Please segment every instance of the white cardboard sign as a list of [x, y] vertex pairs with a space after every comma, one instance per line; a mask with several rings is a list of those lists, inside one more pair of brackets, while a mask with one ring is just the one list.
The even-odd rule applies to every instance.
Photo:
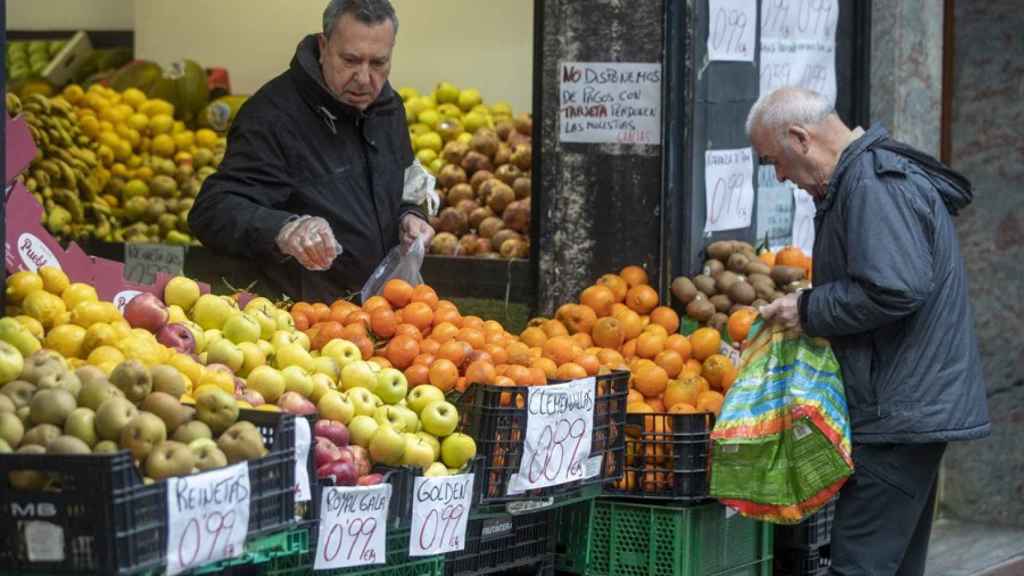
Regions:
[[761, 11], [760, 74], [760, 93], [764, 95], [782, 86], [798, 86], [813, 90], [823, 95], [834, 105], [837, 91], [836, 78], [836, 44], [835, 39], [839, 16], [838, 0], [764, 0]]
[[706, 151], [705, 172], [706, 216], [705, 232], [712, 232], [745, 228], [750, 226], [752, 217], [754, 197], [753, 180], [753, 156], [752, 147], [738, 149]]
[[314, 567], [314, 571], [374, 564], [382, 564], [386, 562], [387, 515], [392, 491], [391, 485], [386, 483], [372, 486], [340, 487], [324, 487], [322, 492], [321, 515]]
[[565, 62], [560, 66], [560, 102], [559, 119], [560, 141], [573, 143], [661, 144], [661, 91], [662, 65], [658, 63], [599, 63]]
[[708, 57], [710, 61], [732, 61], [753, 62], [757, 21], [757, 9], [756, 0], [710, 0], [709, 9], [709, 26], [707, 44]]
[[295, 471], [296, 486], [295, 501], [300, 502], [311, 501], [311, 496], [310, 481], [307, 464], [311, 443], [311, 433], [309, 423], [307, 419], [298, 415], [295, 419], [295, 448], [296, 452]]
[[415, 479], [413, 507], [409, 544], [409, 556], [429, 556], [464, 550], [465, 546], [465, 536], [472, 498], [474, 478], [473, 474], [438, 477], [419, 477]]
[[248, 530], [250, 498], [251, 491], [248, 463], [242, 462], [235, 465], [189, 476], [169, 478], [167, 488], [168, 510], [167, 573], [170, 576], [204, 564], [238, 556], [243, 553]]

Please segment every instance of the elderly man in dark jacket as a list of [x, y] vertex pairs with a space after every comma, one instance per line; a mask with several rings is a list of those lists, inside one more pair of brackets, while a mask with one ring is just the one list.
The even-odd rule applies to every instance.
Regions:
[[947, 442], [983, 438], [991, 431], [964, 265], [951, 216], [972, 201], [970, 183], [927, 155], [892, 140], [882, 127], [850, 131], [820, 94], [797, 88], [782, 88], [761, 98], [750, 112], [746, 129], [763, 164], [774, 164], [779, 180], [788, 179], [813, 196], [816, 203], [813, 288], [780, 299], [760, 310], [763, 316], [830, 340], [842, 370], [852, 427], [854, 474], [840, 492], [832, 534], [832, 575], [920, 575], [924, 573], [939, 466]]
[[414, 160], [401, 99], [387, 82], [398, 23], [389, 0], [332, 0], [324, 12], [324, 34], [307, 36], [299, 45], [288, 70], [262, 87], [241, 109], [229, 133], [227, 152], [218, 172], [206, 180], [188, 219], [193, 232], [210, 249], [254, 261], [266, 287], [298, 299], [329, 302], [349, 291], [357, 291], [392, 247], [402, 241], [407, 246], [419, 237], [428, 245], [434, 233], [421, 209], [402, 201], [404, 177]]

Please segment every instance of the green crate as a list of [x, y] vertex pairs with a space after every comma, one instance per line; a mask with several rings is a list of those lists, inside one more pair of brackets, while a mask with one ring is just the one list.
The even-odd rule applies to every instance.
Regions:
[[727, 513], [726, 508], [716, 503], [687, 508], [660, 506], [611, 500], [603, 498], [563, 510], [560, 526], [558, 570], [588, 576], [770, 576], [773, 531], [771, 525]]
[[303, 527], [273, 534], [266, 537], [253, 540], [246, 542], [244, 553], [237, 557], [213, 563], [198, 568], [189, 573], [195, 575], [218, 574], [232, 568], [246, 566], [261, 566], [269, 563], [278, 557], [289, 557], [308, 553], [310, 549], [309, 538], [309, 530]]
[[[386, 564], [374, 565], [316, 572], [319, 576], [444, 576], [444, 556], [421, 557], [409, 557], [408, 552], [409, 530], [389, 531], [386, 544]], [[283, 556], [273, 559], [263, 573], [267, 576], [295, 576], [312, 574], [313, 570], [316, 542], [315, 527], [309, 530], [310, 549], [302, 554]]]

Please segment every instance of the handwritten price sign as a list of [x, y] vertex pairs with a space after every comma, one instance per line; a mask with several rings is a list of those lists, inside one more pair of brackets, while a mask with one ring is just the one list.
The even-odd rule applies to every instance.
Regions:
[[754, 196], [753, 185], [753, 156], [751, 148], [728, 150], [706, 150], [705, 180], [706, 188], [706, 220], [705, 231], [710, 232], [745, 228], [750, 226], [752, 217]]
[[410, 556], [428, 556], [463, 550], [465, 546], [465, 535], [470, 509], [474, 478], [472, 474], [444, 477], [418, 477], [415, 481], [411, 531], [409, 544]]
[[182, 274], [185, 255], [184, 247], [158, 244], [133, 244], [125, 244], [125, 256], [124, 279], [129, 282], [140, 284], [151, 284], [155, 281], [157, 273], [162, 272], [172, 275]]
[[324, 487], [322, 495], [321, 515], [314, 570], [322, 570], [385, 563], [387, 520], [387, 515], [392, 489], [390, 483], [371, 486], [343, 487]]
[[590, 377], [558, 385], [532, 388], [528, 391], [527, 404], [528, 413], [524, 449], [519, 472], [510, 477], [508, 494], [512, 495], [538, 488], [558, 485], [587, 478], [589, 473], [587, 463], [590, 457], [594, 414], [595, 379]]
[[819, 92], [834, 102], [836, 94], [835, 51], [835, 37], [838, 24], [839, 10], [838, 0], [764, 0], [761, 12], [760, 77], [760, 92], [765, 94], [783, 86], [799, 86]]
[[311, 497], [310, 480], [307, 465], [311, 442], [311, 434], [309, 422], [303, 417], [300, 416], [295, 418], [295, 447], [296, 451], [295, 474], [296, 483], [295, 502], [301, 502], [310, 501]]
[[168, 507], [167, 574], [173, 575], [201, 565], [242, 554], [248, 530], [250, 495], [249, 471], [247, 461], [236, 465], [190, 476], [169, 478], [167, 491]]
[[711, 0], [709, 8], [708, 55], [711, 61], [741, 61], [752, 62], [754, 53], [757, 12], [756, 0]]

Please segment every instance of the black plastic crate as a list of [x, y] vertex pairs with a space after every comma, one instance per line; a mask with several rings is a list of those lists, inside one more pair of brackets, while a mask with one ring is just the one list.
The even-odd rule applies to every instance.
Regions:
[[831, 566], [830, 546], [826, 545], [821, 547], [801, 549], [789, 549], [782, 551], [776, 549], [774, 559], [775, 574], [779, 576], [827, 576]]
[[797, 525], [776, 525], [775, 542], [776, 549], [799, 549], [818, 548], [830, 544], [830, 539], [835, 511], [835, 500], [833, 499], [818, 511]]
[[[423, 473], [418, 468], [404, 467], [395, 468], [382, 466], [376, 466], [372, 469], [372, 473], [381, 473], [384, 477], [383, 482], [392, 485], [392, 492], [387, 516], [389, 530], [409, 529], [411, 522], [415, 478]], [[323, 487], [334, 486], [330, 479], [318, 479], [314, 476], [311, 480], [311, 493], [315, 498], [312, 503], [315, 516], [311, 519], [318, 522], [320, 517], [320, 510]]]
[[608, 493], [646, 500], [670, 500], [676, 504], [695, 505], [709, 501], [711, 440], [710, 436], [714, 423], [714, 415], [710, 413], [678, 414], [667, 413], [627, 414], [625, 430], [625, 470], [623, 478], [607, 489]]
[[629, 371], [617, 371], [609, 374], [597, 376], [592, 441], [590, 458], [601, 457], [601, 469], [599, 474], [592, 478], [508, 496], [508, 484], [511, 476], [519, 472], [523, 451], [528, 414], [525, 406], [530, 387], [524, 386], [505, 387], [473, 384], [463, 394], [451, 397], [459, 408], [462, 420], [462, 431], [472, 436], [478, 445], [474, 488], [475, 496], [474, 504], [489, 505], [531, 498], [556, 496], [571, 493], [585, 486], [610, 482], [621, 478], [623, 472], [625, 440], [623, 430], [626, 420], [626, 397], [628, 393]]
[[526, 567], [534, 567], [545, 569], [553, 565], [557, 542], [558, 508], [524, 515], [504, 514], [475, 519], [471, 517], [467, 526], [465, 550], [446, 555], [445, 568], [446, 576], [463, 576], [513, 572]]
[[[145, 485], [127, 450], [113, 454], [62, 456], [3, 454], [0, 460], [0, 572], [24, 574], [43, 573], [129, 574], [162, 568], [165, 560], [167, 532], [167, 482]], [[294, 522], [294, 416], [285, 414], [243, 410], [238, 419], [252, 422], [260, 430], [270, 451], [265, 457], [249, 461], [251, 492], [249, 526], [250, 539], [283, 529]], [[59, 490], [15, 491], [8, 482], [9, 472], [18, 470], [35, 470], [51, 476], [50, 486], [59, 486]], [[40, 556], [40, 550], [30, 550], [26, 530], [40, 530], [62, 540], [63, 546], [55, 546], [64, 558], [47, 550], [52, 555]]]

